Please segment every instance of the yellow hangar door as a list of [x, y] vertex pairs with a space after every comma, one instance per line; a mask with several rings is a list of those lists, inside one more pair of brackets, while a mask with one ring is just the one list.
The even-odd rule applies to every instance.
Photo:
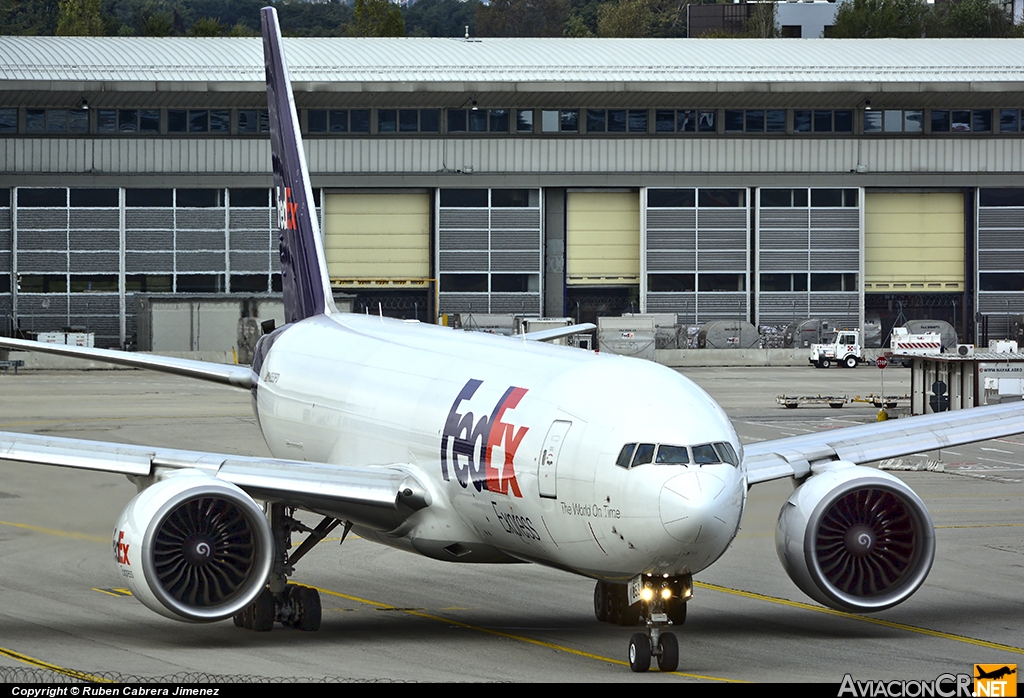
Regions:
[[640, 267], [640, 208], [638, 192], [571, 192], [567, 193], [566, 212], [566, 280], [568, 285], [635, 285], [639, 283]]
[[430, 274], [430, 218], [431, 196], [426, 191], [410, 193], [325, 193], [323, 199], [324, 243], [329, 275], [334, 287], [399, 286], [428, 286]]
[[963, 194], [958, 192], [922, 193], [880, 193], [866, 192], [864, 205], [865, 253], [864, 259], [865, 293], [957, 292], [965, 289], [965, 215]]

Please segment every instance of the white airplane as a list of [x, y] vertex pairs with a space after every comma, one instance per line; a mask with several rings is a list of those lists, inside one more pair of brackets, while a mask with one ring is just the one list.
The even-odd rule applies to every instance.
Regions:
[[[646, 672], [653, 657], [664, 672], [678, 668], [678, 641], [667, 628], [684, 622], [693, 578], [725, 553], [739, 528], [749, 486], [769, 480], [792, 477], [798, 485], [779, 516], [776, 538], [780, 561], [799, 588], [826, 606], [854, 612], [876, 612], [902, 602], [919, 588], [931, 568], [935, 544], [932, 521], [921, 499], [899, 479], [859, 463], [1024, 432], [1024, 404], [1013, 404], [879, 423], [743, 446], [724, 412], [707, 393], [676, 372], [653, 363], [529, 341], [453, 331], [443, 327], [338, 312], [334, 307], [275, 10], [265, 7], [262, 17], [287, 324], [260, 338], [251, 368], [6, 339], [0, 347], [56, 353], [173, 373], [250, 390], [259, 425], [274, 459], [0, 433], [0, 459], [126, 474], [139, 488], [114, 528], [113, 553], [118, 569], [136, 599], [167, 618], [196, 622], [234, 618], [237, 625], [268, 631], [275, 622], [315, 631], [321, 623], [318, 592], [286, 582], [300, 558], [338, 524], [370, 540], [440, 560], [482, 563], [534, 562], [593, 578], [596, 618], [635, 627], [642, 617], [648, 631], [634, 633], [628, 646], [631, 669]], [[314, 530], [303, 526], [292, 515], [299, 508], [325, 517]], [[298, 548], [290, 550], [291, 530], [310, 534]]]

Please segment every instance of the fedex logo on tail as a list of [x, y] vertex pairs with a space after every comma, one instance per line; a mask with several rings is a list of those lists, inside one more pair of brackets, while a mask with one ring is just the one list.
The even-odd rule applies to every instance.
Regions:
[[471, 484], [478, 490], [522, 498], [514, 467], [515, 455], [529, 427], [517, 427], [506, 418], [506, 412], [515, 409], [528, 390], [510, 385], [503, 393], [489, 414], [483, 414], [478, 419], [470, 409], [463, 410], [463, 403], [469, 403], [482, 384], [481, 380], [471, 379], [464, 386], [454, 401], [445, 423], [441, 443], [441, 469], [444, 480], [449, 481], [453, 475], [464, 489]]
[[293, 201], [290, 187], [284, 187], [279, 185], [275, 187], [275, 193], [278, 224], [278, 229], [283, 230], [285, 229], [292, 230], [297, 230], [297, 204]]

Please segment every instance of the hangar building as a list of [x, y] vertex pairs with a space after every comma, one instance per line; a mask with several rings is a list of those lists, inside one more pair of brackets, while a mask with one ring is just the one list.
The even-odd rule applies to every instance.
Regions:
[[[889, 40], [285, 39], [333, 285], [363, 308], [432, 320], [439, 313], [513, 313], [574, 316], [583, 321], [628, 310], [675, 313], [683, 324], [737, 318], [768, 326], [815, 315], [858, 326], [866, 315], [945, 318], [970, 342], [978, 318], [987, 318], [989, 333], [1000, 337], [1024, 304], [1024, 42], [1012, 40]], [[279, 288], [261, 42], [250, 38], [0, 37], [0, 311], [6, 331], [85, 326], [102, 346], [134, 345], [140, 296], [272, 296]]]

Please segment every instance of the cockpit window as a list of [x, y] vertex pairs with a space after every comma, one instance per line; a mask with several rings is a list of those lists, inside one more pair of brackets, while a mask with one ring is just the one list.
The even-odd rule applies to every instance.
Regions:
[[638, 445], [632, 461], [632, 467], [633, 467], [652, 462], [655, 449], [655, 444], [646, 444], [642, 443]]
[[624, 444], [616, 461], [617, 466], [628, 469], [631, 461], [632, 455], [635, 449], [636, 445], [635, 443]]
[[712, 444], [697, 445], [693, 447], [694, 462], [698, 464], [708, 464], [721, 462], [720, 458]]
[[739, 466], [739, 459], [732, 445], [726, 442], [715, 443], [715, 447], [722, 461], [735, 466]]
[[658, 448], [656, 463], [661, 464], [687, 464], [690, 462], [687, 448], [683, 446], [666, 445], [662, 444]]

